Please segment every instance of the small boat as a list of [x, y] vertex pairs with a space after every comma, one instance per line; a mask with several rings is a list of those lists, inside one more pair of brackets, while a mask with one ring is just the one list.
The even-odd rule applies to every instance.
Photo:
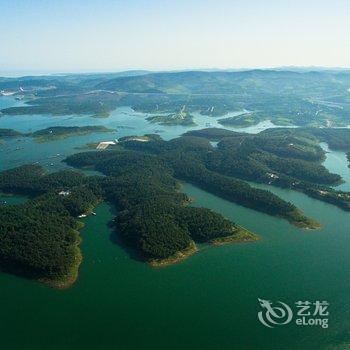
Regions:
[[98, 215], [94, 212], [90, 213], [95, 216]]

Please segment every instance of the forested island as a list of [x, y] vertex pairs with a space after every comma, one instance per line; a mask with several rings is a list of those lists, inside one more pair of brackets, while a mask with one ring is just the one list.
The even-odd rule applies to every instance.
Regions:
[[55, 127], [51, 127], [33, 132], [34, 133], [28, 134], [32, 137], [38, 142], [47, 142], [67, 138], [73, 136], [77, 136], [84, 135], [92, 133], [103, 133], [116, 131], [113, 129], [111, 129], [104, 126], [56, 126]]
[[225, 126], [230, 126], [238, 128], [248, 127], [256, 124], [268, 118], [264, 118], [260, 119], [258, 114], [256, 113], [243, 113], [243, 114], [236, 116], [224, 118], [218, 120], [218, 123]]
[[180, 112], [166, 115], [152, 116], [146, 118], [147, 120], [152, 122], [153, 123], [157, 123], [161, 125], [176, 125], [191, 126], [196, 125], [193, 120], [193, 116], [191, 115], [187, 112], [182, 109]]
[[0, 129], [0, 137], [6, 138], [17, 137], [31, 137], [37, 142], [48, 142], [66, 138], [74, 136], [78, 136], [85, 135], [93, 133], [107, 133], [116, 131], [115, 129], [111, 129], [104, 126], [93, 125], [95, 126], [56, 126], [50, 127], [33, 132], [22, 133], [12, 129]]

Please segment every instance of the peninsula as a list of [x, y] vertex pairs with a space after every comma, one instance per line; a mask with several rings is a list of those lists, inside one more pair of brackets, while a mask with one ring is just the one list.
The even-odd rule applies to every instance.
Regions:
[[70, 137], [74, 136], [78, 136], [85, 135], [93, 133], [104, 133], [115, 132], [116, 130], [105, 127], [105, 126], [94, 125], [92, 126], [54, 126], [32, 132], [23, 133], [12, 129], [0, 129], [0, 137], [6, 138], [17, 137], [31, 137], [37, 142], [46, 142], [53, 141]]
[[106, 133], [115, 131], [114, 129], [110, 129], [103, 126], [99, 126], [59, 126], [51, 127], [33, 132], [29, 135], [32, 137], [38, 142], [46, 142], [53, 141], [70, 137], [75, 136], [79, 136], [94, 133]]
[[118, 208], [118, 214], [114, 222], [116, 232], [124, 242], [132, 247], [142, 258], [153, 266], [163, 266], [183, 260], [197, 250], [195, 242], [210, 242], [218, 238], [228, 237], [232, 243], [237, 236], [237, 241], [256, 240], [256, 236], [244, 232], [234, 223], [208, 209], [191, 207], [189, 198], [178, 191], [179, 185], [168, 166], [155, 156], [127, 150], [105, 151], [103, 158], [100, 152], [89, 152], [75, 155], [67, 159], [67, 163], [83, 166], [89, 165], [101, 170], [107, 176], [86, 176], [76, 171], [66, 170], [47, 174], [39, 165], [27, 165], [0, 172], [0, 190], [5, 193], [25, 194], [31, 198], [23, 204], [0, 207], [1, 230], [0, 243], [0, 267], [4, 270], [38, 280], [56, 288], [68, 288], [76, 279], [81, 258], [79, 229], [83, 226], [79, 218], [88, 215], [100, 200], [110, 201]]

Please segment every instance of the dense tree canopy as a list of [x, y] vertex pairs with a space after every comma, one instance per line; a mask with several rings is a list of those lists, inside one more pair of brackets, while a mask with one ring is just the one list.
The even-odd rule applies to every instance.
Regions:
[[2, 267], [11, 271], [22, 272], [29, 276], [51, 280], [67, 277], [79, 261], [80, 253], [78, 245], [80, 241], [78, 231], [80, 224], [76, 219], [78, 215], [89, 212], [99, 200], [102, 190], [94, 177], [89, 178], [78, 172], [67, 170], [55, 173], [46, 174], [40, 166], [34, 165], [26, 165], [0, 173], [0, 190], [7, 192], [28, 194], [32, 197], [26, 203], [13, 206], [0, 206], [0, 263]]

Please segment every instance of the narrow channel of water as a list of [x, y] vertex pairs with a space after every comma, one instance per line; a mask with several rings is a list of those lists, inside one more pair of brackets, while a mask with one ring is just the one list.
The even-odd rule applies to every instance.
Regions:
[[334, 187], [337, 189], [345, 191], [350, 191], [350, 169], [348, 166], [349, 163], [347, 159], [346, 152], [340, 151], [331, 150], [326, 143], [321, 143], [321, 146], [326, 153], [326, 158], [323, 164], [329, 171], [340, 175], [345, 183]]

